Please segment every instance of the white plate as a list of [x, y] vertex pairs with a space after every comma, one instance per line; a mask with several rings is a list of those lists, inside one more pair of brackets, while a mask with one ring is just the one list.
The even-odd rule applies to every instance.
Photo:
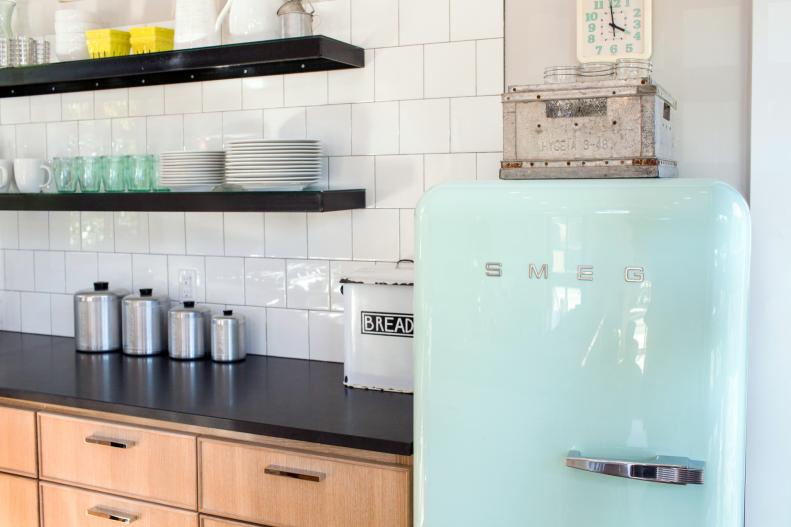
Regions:
[[159, 156], [209, 156], [224, 155], [225, 152], [221, 150], [214, 151], [204, 150], [193, 150], [189, 151], [174, 151], [162, 152]]
[[288, 170], [301, 168], [321, 170], [321, 164], [303, 163], [274, 164], [256, 163], [235, 163], [226, 165], [225, 170], [236, 170], [253, 169], [276, 170]]
[[284, 177], [295, 177], [298, 175], [305, 175], [313, 177], [321, 177], [321, 171], [315, 171], [305, 170], [303, 171], [291, 171], [287, 172], [279, 171], [254, 171], [240, 172], [236, 171], [232, 172], [227, 172], [225, 176], [227, 178], [263, 177], [275, 177], [279, 176]]
[[320, 146], [314, 147], [303, 146], [285, 147], [280, 146], [276, 147], [232, 147], [226, 152], [226, 156], [231, 153], [242, 152], [283, 152], [304, 151], [317, 152], [322, 150]]
[[240, 140], [235, 140], [228, 143], [230, 145], [260, 144], [317, 144], [321, 141], [313, 139], [244, 139]]
[[308, 182], [316, 182], [321, 180], [321, 178], [309, 177], [302, 176], [304, 177], [282, 178], [284, 177], [262, 178], [230, 178], [225, 180], [226, 183], [241, 184], [246, 184], [252, 182], [268, 183], [280, 181], [281, 182], [295, 181]]
[[209, 185], [185, 185], [181, 186], [177, 185], [168, 185], [162, 184], [162, 186], [169, 189], [173, 191], [201, 192], [208, 192], [213, 190], [217, 185], [213, 184]]

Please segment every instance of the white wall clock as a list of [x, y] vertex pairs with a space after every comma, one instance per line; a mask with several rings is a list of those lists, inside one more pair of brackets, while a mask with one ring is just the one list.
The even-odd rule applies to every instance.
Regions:
[[580, 62], [614, 61], [621, 58], [649, 59], [652, 54], [652, 0], [577, 0], [577, 54]]

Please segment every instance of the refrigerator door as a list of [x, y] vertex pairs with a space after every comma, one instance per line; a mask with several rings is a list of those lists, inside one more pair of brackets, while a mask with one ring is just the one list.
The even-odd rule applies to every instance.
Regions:
[[419, 527], [579, 527], [734, 527], [743, 525], [747, 297], [750, 236], [749, 211], [739, 193], [719, 182], [680, 180], [498, 182], [441, 186], [427, 193], [417, 209], [415, 459], [415, 525]]

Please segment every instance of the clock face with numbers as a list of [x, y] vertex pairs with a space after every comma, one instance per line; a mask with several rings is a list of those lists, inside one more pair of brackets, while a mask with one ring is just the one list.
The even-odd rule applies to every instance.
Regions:
[[578, 0], [577, 44], [578, 58], [580, 62], [614, 61], [621, 58], [649, 59], [652, 54], [652, 41], [651, 20], [652, 4], [651, 0]]

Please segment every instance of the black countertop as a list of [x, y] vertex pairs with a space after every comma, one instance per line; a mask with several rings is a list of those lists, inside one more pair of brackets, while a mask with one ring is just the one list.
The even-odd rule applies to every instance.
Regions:
[[210, 361], [188, 362], [172, 361], [165, 357], [147, 358], [126, 357], [118, 353], [99, 355], [76, 353], [71, 338], [0, 332], [0, 396], [268, 436], [410, 456], [413, 451], [412, 395], [349, 389], [342, 384], [343, 368], [341, 364], [249, 355], [246, 361], [236, 364], [215, 364]]

